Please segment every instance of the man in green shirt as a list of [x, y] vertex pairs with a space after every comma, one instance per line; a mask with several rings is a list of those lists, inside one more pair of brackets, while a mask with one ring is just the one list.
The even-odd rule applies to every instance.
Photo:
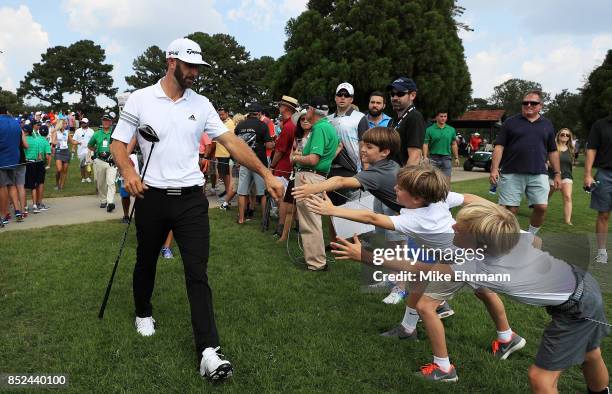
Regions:
[[[322, 97], [314, 97], [309, 102], [306, 118], [313, 125], [307, 142], [302, 152], [296, 152], [290, 156], [297, 169], [295, 183], [296, 187], [306, 184], [319, 183], [325, 181], [338, 148], [339, 140], [335, 129], [326, 118], [329, 110], [326, 100]], [[321, 216], [310, 211], [305, 201], [301, 200], [296, 202], [301, 237], [306, 265], [309, 270], [314, 271], [327, 270], [325, 249], [323, 236]]]
[[[117, 169], [111, 159], [110, 150], [112, 130], [111, 125], [112, 121], [109, 115], [102, 116], [102, 128], [95, 132], [88, 144], [88, 148], [94, 152], [94, 177], [96, 182], [98, 193], [98, 197], [100, 201], [100, 208], [106, 208], [107, 212], [111, 212], [115, 209], [114, 199], [116, 190], [115, 181], [116, 181]], [[88, 122], [86, 118], [82, 120]]]
[[451, 156], [451, 151], [454, 158], [455, 167], [459, 165], [458, 147], [456, 141], [456, 132], [454, 128], [446, 124], [448, 116], [447, 111], [437, 111], [435, 118], [436, 122], [426, 129], [423, 147], [423, 154], [424, 158], [429, 160], [432, 165], [438, 168], [447, 176], [449, 183], [451, 178], [452, 171]]

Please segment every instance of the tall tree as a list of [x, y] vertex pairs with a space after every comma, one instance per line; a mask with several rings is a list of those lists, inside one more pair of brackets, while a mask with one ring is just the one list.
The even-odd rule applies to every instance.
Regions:
[[[211, 35], [200, 32], [195, 32], [187, 36], [201, 46], [203, 59], [212, 66], [209, 68], [202, 68], [199, 76], [194, 82], [193, 89], [197, 92], [207, 96], [215, 106], [222, 105], [233, 110], [240, 111], [250, 102], [257, 101], [265, 104], [271, 101], [271, 90], [270, 71], [275, 65], [275, 60], [270, 57], [264, 57], [257, 59], [251, 59], [248, 51], [231, 36], [226, 34], [219, 34]], [[152, 46], [134, 60], [133, 65], [134, 75], [126, 77], [126, 82], [135, 89], [141, 88], [155, 83], [166, 73], [166, 66], [165, 53], [158, 46]]]
[[85, 112], [98, 108], [96, 101], [97, 96], [103, 95], [114, 100], [117, 92], [117, 88], [113, 88], [113, 79], [110, 74], [113, 69], [113, 65], [109, 64], [104, 64], [106, 57], [104, 49], [90, 40], [80, 40], [71, 45], [67, 49], [66, 54], [70, 62], [66, 79], [68, 93], [75, 93], [80, 95], [80, 101], [74, 105], [74, 107]]
[[586, 137], [586, 131], [583, 126], [579, 110], [582, 100], [582, 96], [579, 94], [570, 92], [565, 88], [561, 93], [557, 94], [547, 107], [547, 111], [543, 114], [554, 123], [553, 124], [557, 130], [561, 128], [568, 128], [576, 135], [582, 137]]
[[[492, 96], [489, 100], [493, 105], [506, 110], [506, 114], [510, 116], [521, 112], [521, 103], [526, 92], [533, 90], [538, 90], [542, 91], [542, 85], [536, 82], [514, 78], [506, 81], [501, 84], [494, 87], [494, 92]], [[547, 104], [550, 99], [550, 95], [543, 91], [543, 98], [544, 104]]]
[[146, 49], [144, 53], [135, 59], [132, 64], [132, 68], [135, 74], [130, 76], [126, 76], [125, 80], [133, 89], [130, 90], [140, 89], [150, 85], [154, 84], [166, 74], [166, 63], [165, 52], [155, 45]]
[[603, 63], [592, 71], [582, 91], [583, 100], [580, 111], [583, 122], [588, 131], [594, 122], [598, 119], [606, 116], [612, 114], [612, 49], [607, 52], [607, 55]]
[[463, 112], [470, 98], [471, 82], [464, 55], [464, 49], [457, 33], [460, 27], [453, 18], [462, 12], [452, 0], [414, 0], [409, 2], [400, 0], [340, 0], [336, 1], [310, 0], [307, 6], [307, 10], [295, 19], [290, 19], [286, 26], [287, 40], [285, 44], [286, 54], [279, 59], [273, 91], [275, 96], [288, 93], [302, 101], [312, 95], [326, 95], [331, 100], [337, 84], [343, 81], [352, 82], [356, 91], [356, 103], [364, 108], [370, 91], [382, 89], [396, 76], [405, 75], [414, 78], [418, 85], [417, 106], [428, 115], [442, 108], [455, 115]]
[[67, 106], [63, 95], [74, 93], [80, 95], [80, 101], [72, 106], [86, 112], [97, 108], [96, 99], [99, 95], [105, 95], [109, 98], [114, 99], [117, 89], [112, 87], [113, 80], [110, 74], [114, 66], [104, 63], [106, 58], [104, 49], [89, 40], [82, 40], [72, 44], [68, 47], [60, 46], [49, 48], [41, 57], [41, 62], [34, 64], [32, 70], [27, 73], [17, 92], [18, 96], [28, 98], [35, 98], [47, 103], [57, 110]]
[[66, 78], [69, 61], [65, 55], [67, 48], [63, 46], [56, 46], [48, 49], [45, 53], [41, 55], [41, 62], [34, 63], [32, 70], [27, 73], [16, 92], [19, 97], [30, 99], [34, 98], [47, 103], [53, 106], [61, 106], [63, 102], [63, 94], [67, 92], [67, 83]]

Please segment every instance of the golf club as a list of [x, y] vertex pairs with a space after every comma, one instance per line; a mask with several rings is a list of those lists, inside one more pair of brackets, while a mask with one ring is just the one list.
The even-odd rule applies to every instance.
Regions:
[[[98, 315], [99, 319], [103, 318], [105, 310], [112, 286], [114, 278], [126, 240], [127, 234], [134, 214], [136, 202], [134, 202], [131, 210], [126, 228], [124, 232], [120, 248], [106, 290], [100, 310]], [[148, 125], [144, 125], [138, 128], [138, 131], [141, 137], [147, 141], [152, 143], [146, 163], [140, 177], [143, 182], [152, 154], [152, 152], [156, 142], [159, 142], [159, 137], [153, 128]]]

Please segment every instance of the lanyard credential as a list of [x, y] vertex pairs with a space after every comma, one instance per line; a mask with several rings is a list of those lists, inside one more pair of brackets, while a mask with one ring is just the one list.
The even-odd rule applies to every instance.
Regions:
[[398, 120], [395, 124], [394, 127], [394, 128], [397, 132], [399, 128], [401, 123], [409, 113], [416, 109], [414, 105], [411, 105], [405, 112]]

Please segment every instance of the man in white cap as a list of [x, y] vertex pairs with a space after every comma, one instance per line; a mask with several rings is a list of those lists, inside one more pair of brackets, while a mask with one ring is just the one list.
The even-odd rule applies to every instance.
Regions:
[[[221, 380], [232, 375], [231, 363], [218, 356], [219, 342], [213, 310], [212, 293], [208, 283], [207, 268], [210, 242], [207, 199], [203, 194], [204, 177], [199, 168], [198, 143], [203, 132], [225, 146], [235, 160], [262, 176], [272, 196], [278, 199], [282, 192], [282, 185], [252, 152], [250, 148], [226, 128], [208, 99], [190, 89], [200, 72], [199, 65], [210, 66], [202, 59], [200, 46], [192, 40], [180, 38], [170, 44], [166, 52], [167, 71], [164, 77], [154, 85], [133, 92], [126, 102], [113, 135], [111, 151], [124, 179], [125, 188], [131, 195], [141, 197], [136, 200], [137, 258], [134, 270], [133, 283], [137, 332], [144, 336], [154, 335], [155, 331], [151, 300], [154, 286], [157, 258], [168, 232], [172, 230], [182, 255], [194, 337], [201, 375], [213, 380]], [[144, 180], [136, 172], [127, 154], [127, 145], [135, 134], [146, 161], [152, 156]], [[146, 124], [155, 130], [159, 138], [154, 148], [135, 130]]]
[[90, 151], [88, 148], [88, 144], [95, 131], [89, 127], [89, 121], [87, 118], [83, 118], [80, 123], [81, 127], [76, 130], [74, 134], [73, 141], [77, 143], [77, 155], [80, 162], [81, 180], [82, 183], [91, 183], [91, 170], [92, 163]]

